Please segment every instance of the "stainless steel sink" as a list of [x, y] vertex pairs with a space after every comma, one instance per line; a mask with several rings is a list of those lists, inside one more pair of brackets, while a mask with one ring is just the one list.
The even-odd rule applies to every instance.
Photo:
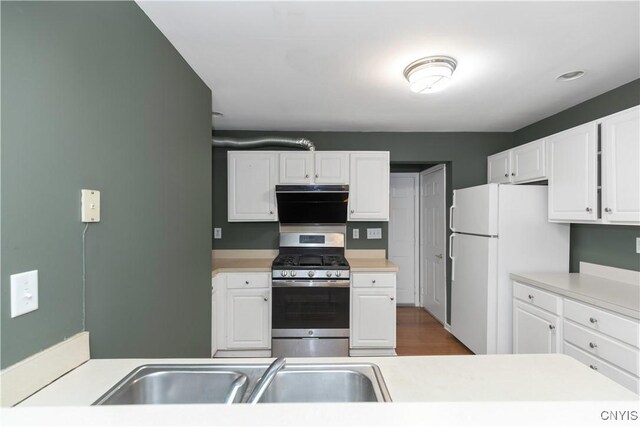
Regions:
[[[218, 403], [245, 403], [267, 368], [269, 364], [180, 364], [178, 365], [143, 365], [132, 371], [97, 400], [93, 405], [162, 404]], [[294, 402], [376, 402], [391, 401], [390, 397], [380, 371], [376, 365], [370, 364], [290, 364], [276, 374], [273, 380], [263, 393], [257, 403]]]
[[372, 364], [293, 364], [286, 367], [276, 374], [275, 378], [260, 398], [259, 403], [308, 402], [383, 402], [392, 401], [378, 367]]
[[233, 403], [241, 402], [244, 397], [249, 386], [255, 384], [268, 365], [230, 365], [180, 364], [178, 365], [144, 365], [135, 369], [97, 400], [94, 405], [160, 404]]

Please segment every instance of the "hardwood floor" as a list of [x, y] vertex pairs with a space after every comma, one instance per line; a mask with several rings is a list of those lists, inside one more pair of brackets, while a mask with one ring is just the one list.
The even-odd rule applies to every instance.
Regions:
[[464, 355], [473, 353], [452, 335], [444, 329], [442, 325], [438, 321], [422, 308], [414, 307], [397, 307], [397, 346], [396, 351], [399, 356], [416, 355]]

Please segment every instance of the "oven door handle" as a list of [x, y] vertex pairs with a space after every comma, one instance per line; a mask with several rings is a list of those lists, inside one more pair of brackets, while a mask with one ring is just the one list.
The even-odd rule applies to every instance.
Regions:
[[350, 287], [350, 281], [347, 280], [343, 281], [294, 281], [272, 280], [272, 287], [295, 288], [325, 287], [328, 288], [343, 287], [347, 288]]

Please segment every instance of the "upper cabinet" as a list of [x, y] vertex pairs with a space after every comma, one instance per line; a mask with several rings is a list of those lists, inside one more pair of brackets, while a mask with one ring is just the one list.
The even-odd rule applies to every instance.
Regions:
[[601, 156], [602, 178], [602, 218], [604, 223], [640, 223], [640, 107], [636, 107], [602, 119], [601, 130], [602, 152]]
[[487, 162], [487, 177], [488, 183], [521, 183], [537, 181], [546, 179], [545, 148], [545, 139], [540, 139], [488, 157]]
[[598, 220], [597, 187], [597, 125], [595, 121], [556, 134], [548, 138], [548, 178], [549, 182], [548, 203], [549, 221], [581, 221], [592, 222]]
[[349, 152], [339, 151], [316, 151], [315, 154], [314, 168], [315, 166], [314, 179], [315, 183], [320, 184], [349, 184]]
[[228, 151], [228, 222], [274, 221], [278, 220], [276, 208], [275, 187], [278, 180], [278, 152], [260, 151]]
[[351, 152], [350, 159], [350, 183], [348, 220], [355, 221], [389, 221], [389, 196], [390, 162], [389, 152]]
[[488, 178], [487, 176], [488, 183], [511, 183], [511, 150], [503, 152], [487, 157], [487, 170]]
[[288, 152], [280, 152], [279, 157], [280, 162], [279, 179], [280, 184], [349, 184], [349, 152], [344, 151], [302, 152]]
[[548, 138], [547, 154], [549, 182], [549, 220], [563, 222], [573, 222], [636, 225], [640, 224], [640, 107], [635, 107], [559, 133]]

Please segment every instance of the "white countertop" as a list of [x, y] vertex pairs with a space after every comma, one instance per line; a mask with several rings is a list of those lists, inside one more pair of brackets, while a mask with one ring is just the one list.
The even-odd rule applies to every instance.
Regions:
[[565, 296], [628, 316], [640, 320], [640, 285], [621, 282], [583, 273], [513, 273], [509, 276], [514, 280], [528, 284]]
[[23, 402], [16, 408], [3, 409], [2, 417], [3, 425], [295, 425], [511, 425], [527, 413], [526, 424], [585, 425], [598, 423], [601, 410], [616, 410], [627, 411], [640, 409], [639, 397], [624, 388], [567, 356], [555, 354], [549, 355], [436, 356], [361, 358], [340, 358], [288, 359], [288, 363], [311, 362], [372, 362], [379, 365], [394, 403], [384, 404], [360, 403], [343, 404], [177, 405], [134, 405], [89, 407], [89, 405], [138, 365], [153, 363], [265, 363], [273, 359], [120, 359], [90, 360]]
[[[288, 358], [287, 363], [351, 363], [372, 362], [379, 366], [393, 402], [444, 401], [557, 401], [580, 400], [621, 400], [638, 399], [636, 395], [566, 355], [553, 354], [549, 355], [494, 355], [472, 356], [409, 356], [366, 358]], [[18, 406], [49, 406], [56, 405], [89, 406], [118, 381], [139, 365], [158, 363], [267, 363], [274, 359], [257, 358], [251, 359], [217, 359], [92, 359], [24, 401]]]

